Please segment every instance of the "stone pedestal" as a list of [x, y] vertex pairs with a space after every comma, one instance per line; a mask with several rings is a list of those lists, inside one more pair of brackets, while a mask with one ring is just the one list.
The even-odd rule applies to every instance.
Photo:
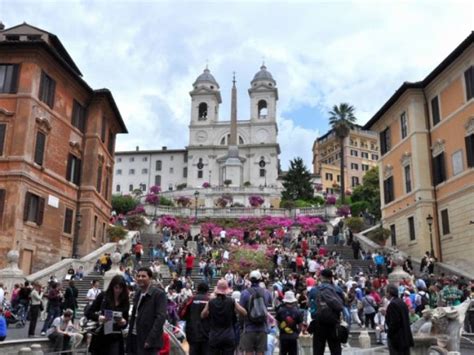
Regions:
[[301, 351], [297, 352], [301, 355], [313, 355], [313, 349], [312, 345], [313, 343], [312, 336], [306, 335], [300, 335], [299, 339], [298, 337], [299, 349]]
[[404, 254], [400, 252], [395, 252], [392, 256], [393, 261], [395, 262], [397, 266], [395, 268], [393, 272], [388, 275], [388, 280], [390, 284], [394, 284], [398, 287], [403, 280], [410, 279], [412, 278], [410, 274], [409, 274], [403, 270], [403, 266], [405, 262], [406, 258]]
[[4, 283], [4, 288], [10, 293], [16, 283], [23, 283], [25, 280], [25, 276], [22, 270], [18, 268], [19, 252], [16, 250], [10, 250], [7, 255], [7, 260], [8, 264], [6, 268], [0, 270], [0, 280]]
[[297, 226], [292, 226], [291, 228], [290, 226], [290, 231], [292, 240], [296, 240], [299, 236], [301, 232], [301, 227]]
[[193, 241], [188, 241], [187, 244], [187, 249], [195, 255], [197, 254], [197, 242]]
[[123, 273], [120, 269], [119, 263], [120, 263], [121, 258], [121, 254], [117, 252], [116, 252], [112, 254], [111, 258], [112, 262], [112, 266], [111, 269], [104, 274], [104, 278], [103, 283], [104, 283], [103, 287], [104, 291], [108, 288], [108, 284], [109, 285], [112, 278], [117, 275], [122, 275], [123, 277]]
[[[199, 224], [194, 224], [194, 223], [190, 225], [190, 233], [193, 238], [197, 235], [200, 234], [201, 234], [201, 225]], [[189, 246], [189, 243], [188, 244]]]

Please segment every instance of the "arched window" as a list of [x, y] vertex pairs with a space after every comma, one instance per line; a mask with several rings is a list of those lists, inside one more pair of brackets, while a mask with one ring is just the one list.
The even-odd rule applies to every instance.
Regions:
[[244, 140], [243, 139], [240, 135], [239, 137], [238, 141], [239, 140], [238, 144], [241, 145], [245, 144], [244, 143]]
[[226, 145], [226, 137], [224, 137], [226, 136], [222, 137], [221, 142], [220, 140], [220, 145]]
[[199, 104], [198, 115], [198, 120], [205, 120], [207, 119], [208, 111], [208, 106], [205, 102]]
[[264, 100], [260, 100], [258, 103], [258, 118], [262, 118], [263, 119], [267, 117], [268, 113], [267, 102]]
[[198, 179], [202, 179], [203, 177], [203, 169], [204, 165], [202, 159], [203, 158], [199, 158], [198, 165], [197, 163], [198, 172], [197, 177]]

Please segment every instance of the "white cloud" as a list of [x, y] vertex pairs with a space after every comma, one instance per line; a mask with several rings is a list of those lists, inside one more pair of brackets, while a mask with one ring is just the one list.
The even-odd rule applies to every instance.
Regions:
[[118, 149], [155, 148], [165, 145], [178, 149], [187, 145], [190, 107], [189, 91], [194, 80], [201, 72], [208, 60], [212, 72], [220, 83], [223, 99], [221, 118], [228, 119], [230, 110], [230, 91], [232, 72], [236, 70], [239, 92], [239, 118], [246, 119], [249, 113], [249, 103], [246, 90], [263, 57], [279, 86], [279, 112], [285, 112], [285, 117], [279, 117], [279, 140], [282, 151], [281, 159], [283, 168], [293, 156], [302, 156], [307, 166], [311, 167], [311, 146], [318, 133], [327, 123], [308, 118], [294, 117], [292, 111], [305, 106], [325, 113], [332, 105], [347, 101], [356, 107], [360, 123], [364, 123], [390, 96], [403, 82], [421, 80], [470, 33], [474, 19], [474, 3], [460, 1], [336, 2], [307, 1], [290, 4], [272, 1], [256, 2], [171, 2], [153, 1], [95, 2], [91, 1], [41, 2], [31, 7], [31, 2], [0, 0], [0, 15], [8, 27], [25, 21], [56, 34], [61, 40], [84, 74], [84, 78], [93, 88], [108, 87], [112, 91], [131, 134], [118, 138]]

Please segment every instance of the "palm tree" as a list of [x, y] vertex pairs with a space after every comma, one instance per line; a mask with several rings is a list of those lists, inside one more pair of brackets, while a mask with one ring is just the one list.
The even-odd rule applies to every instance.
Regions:
[[341, 146], [340, 154], [341, 192], [341, 201], [344, 205], [345, 197], [345, 181], [344, 177], [345, 175], [344, 152], [344, 140], [349, 134], [351, 129], [356, 121], [356, 117], [354, 115], [355, 108], [347, 103], [342, 103], [338, 105], [340, 106], [334, 105], [332, 110], [328, 112], [330, 113], [329, 122], [336, 135], [340, 141], [340, 148]]

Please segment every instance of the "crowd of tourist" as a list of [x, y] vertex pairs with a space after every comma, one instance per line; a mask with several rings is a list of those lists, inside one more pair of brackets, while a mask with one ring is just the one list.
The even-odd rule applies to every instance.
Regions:
[[[272, 354], [278, 343], [281, 354], [297, 354], [297, 338], [302, 334], [312, 334], [314, 354], [323, 354], [326, 343], [333, 354], [341, 354], [341, 345], [347, 341], [347, 332], [355, 327], [375, 331], [377, 343], [387, 345], [394, 353], [407, 351], [414, 344], [409, 327], [421, 317], [425, 309], [459, 304], [474, 295], [474, 284], [472, 280], [432, 273], [436, 261], [429, 253], [423, 258], [419, 269], [415, 271], [409, 257], [402, 268], [413, 276], [406, 279], [397, 287], [388, 284], [388, 276], [396, 266], [391, 256], [381, 251], [365, 252], [349, 230], [341, 223], [328, 232], [321, 229], [295, 236], [285, 229], [267, 234], [257, 231], [247, 231], [242, 239], [227, 236], [225, 230], [217, 235], [210, 233], [193, 237], [172, 232], [169, 228], [164, 228], [156, 241], [150, 241], [145, 249], [139, 237], [135, 240], [130, 251], [122, 256], [121, 267], [123, 274], [113, 278], [106, 291], [101, 292], [99, 283], [94, 281], [86, 296], [88, 303], [84, 312], [85, 316], [99, 325], [94, 331], [89, 346], [90, 353], [124, 354], [126, 348], [129, 354], [168, 354], [171, 339], [163, 329], [165, 322], [178, 338], [186, 337], [190, 354]], [[78, 293], [74, 282], [83, 278], [83, 270], [69, 270], [65, 286], [52, 278], [44, 290], [40, 284], [15, 285], [10, 296], [11, 308], [21, 305], [27, 310], [30, 321], [28, 335], [34, 336], [37, 321], [43, 311], [47, 315], [40, 335], [48, 335], [57, 351], [81, 344], [83, 336], [75, 321]], [[272, 267], [244, 272], [227, 268], [234, 246], [265, 244], [271, 252]], [[364, 267], [355, 266], [341, 254], [341, 249], [332, 245], [348, 245], [354, 259], [367, 260]], [[111, 266], [110, 255], [105, 254], [97, 261], [97, 270], [104, 274]], [[468, 318], [467, 327], [472, 332], [473, 320]], [[125, 329], [129, 333], [125, 344], [122, 334]], [[0, 318], [0, 340], [2, 327]]]

